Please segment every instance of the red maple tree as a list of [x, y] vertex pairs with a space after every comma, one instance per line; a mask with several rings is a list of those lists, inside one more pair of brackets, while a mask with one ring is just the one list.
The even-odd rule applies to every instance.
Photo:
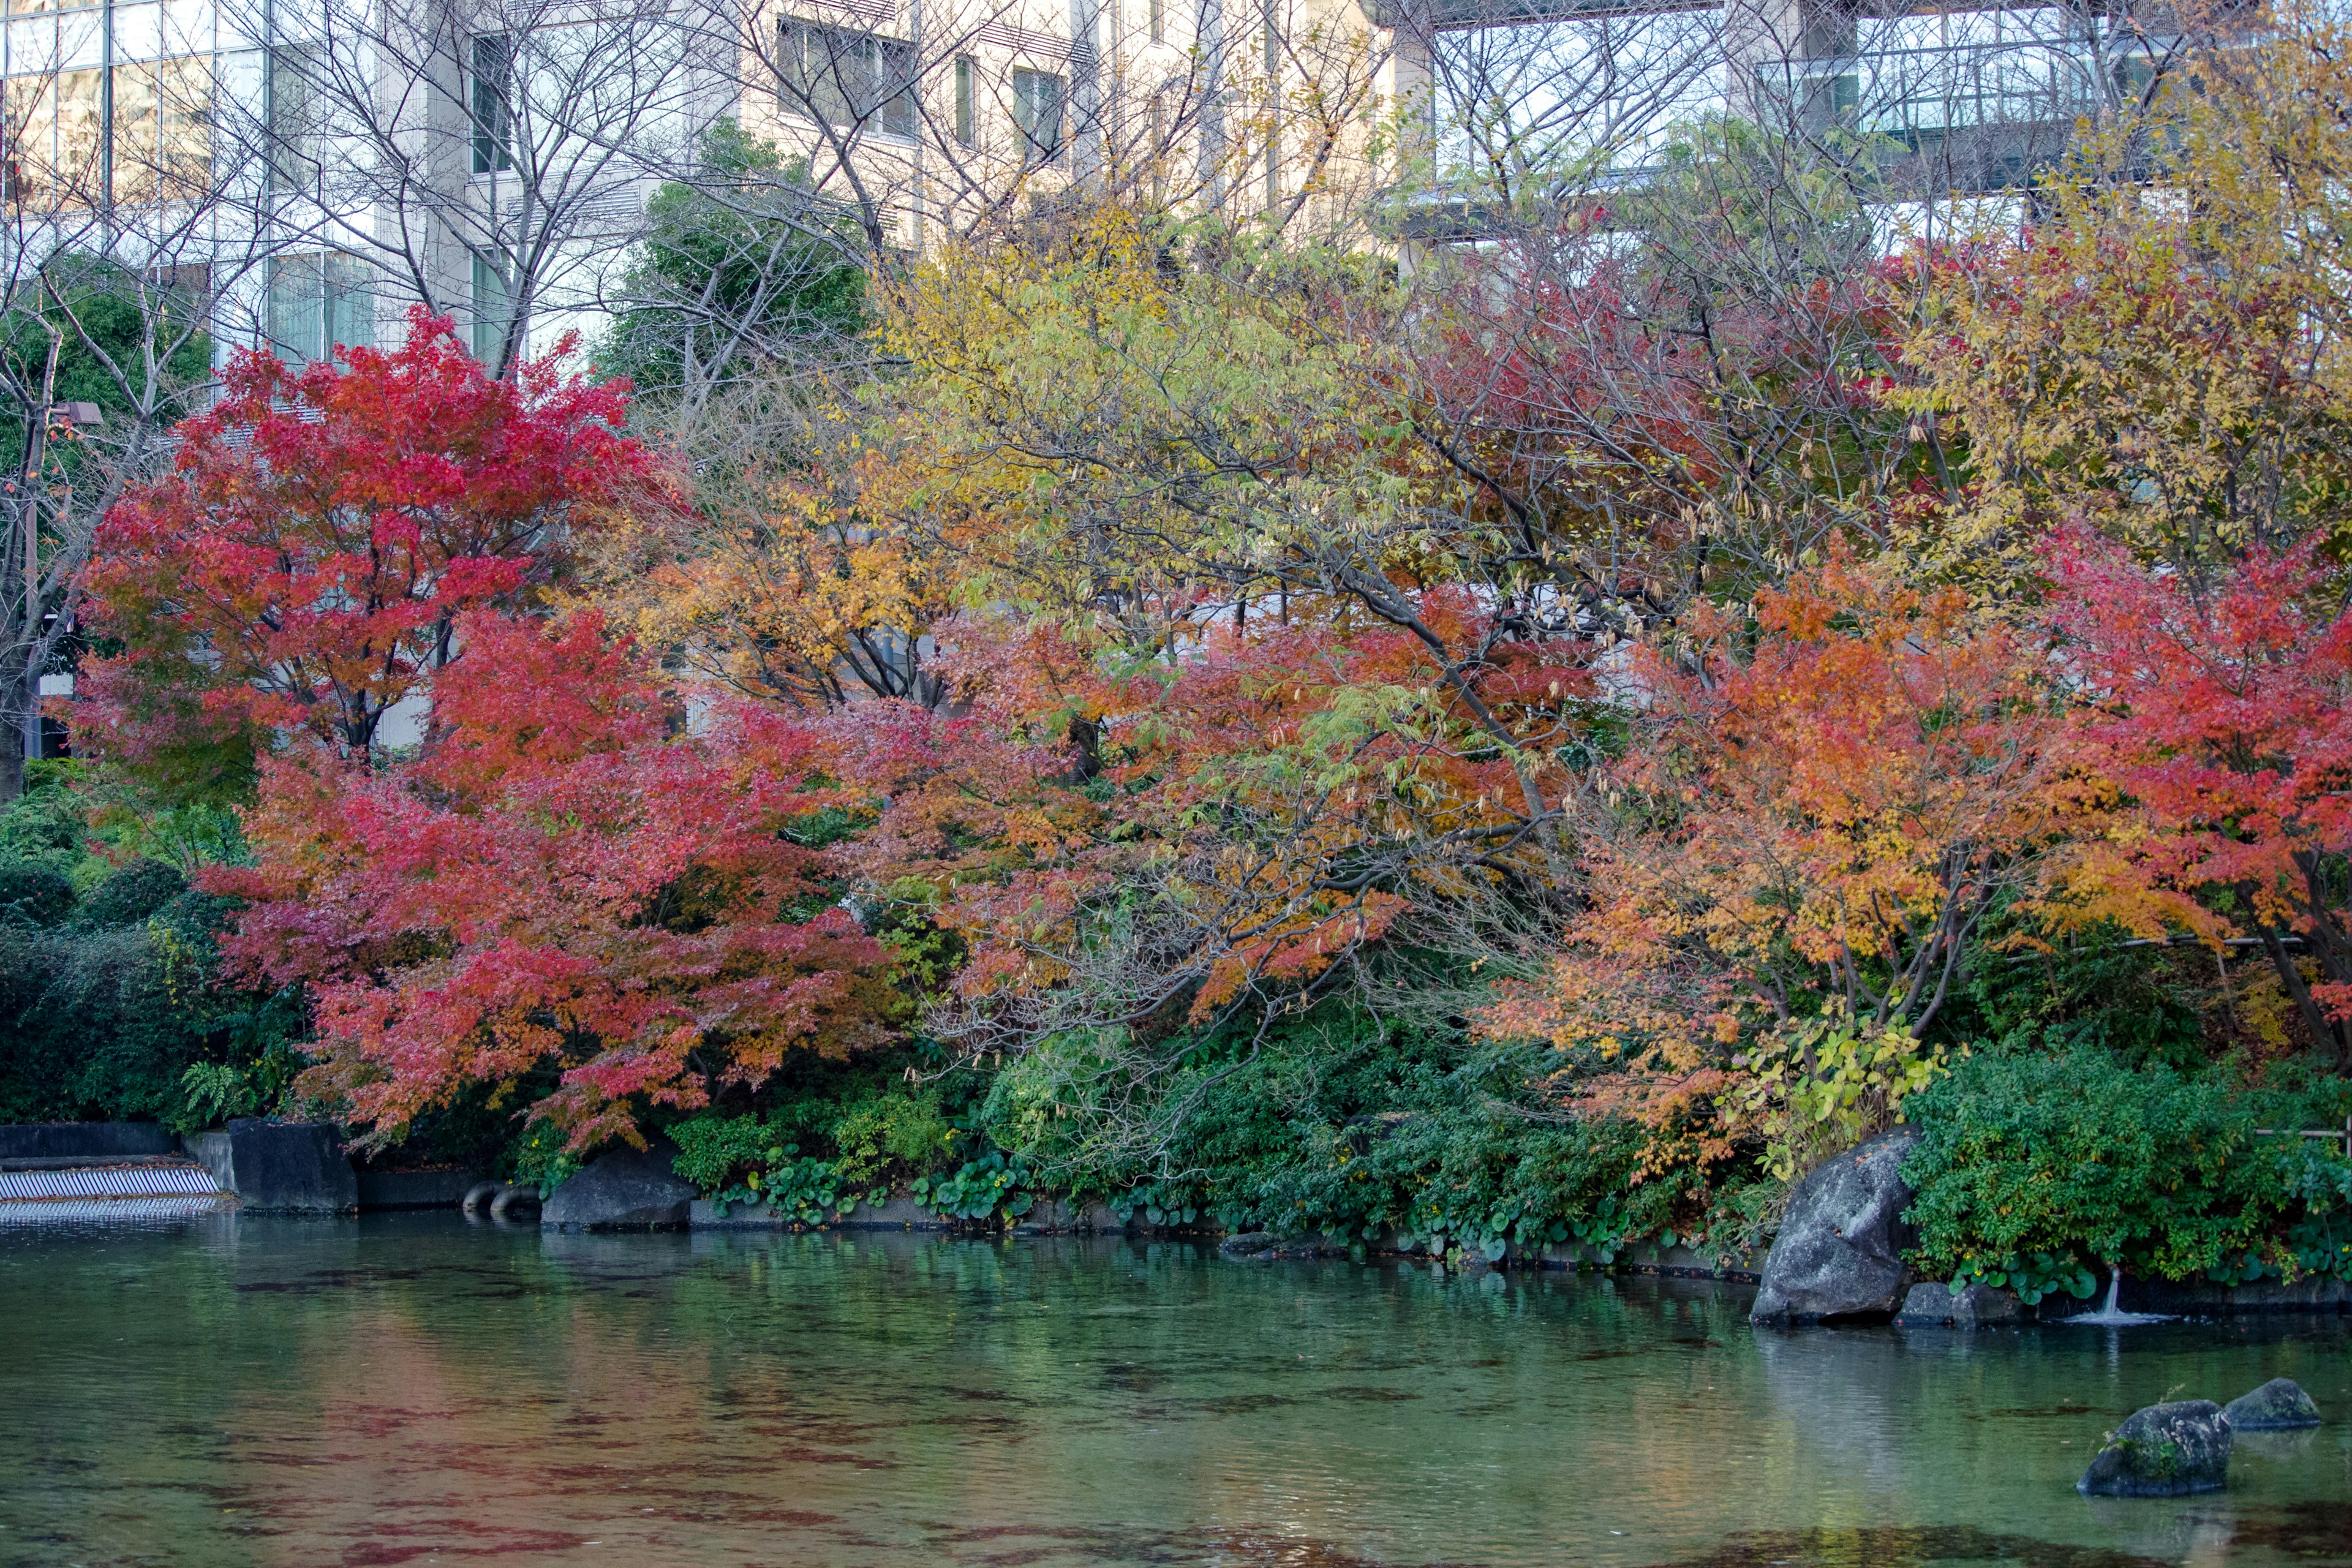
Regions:
[[495, 380], [460, 345], [450, 321], [416, 308], [400, 348], [341, 350], [344, 363], [292, 367], [266, 353], [240, 353], [227, 368], [219, 402], [176, 428], [179, 448], [169, 474], [128, 494], [101, 524], [89, 584], [93, 628], [126, 651], [84, 661], [76, 727], [83, 749], [139, 759], [240, 734], [260, 746], [270, 731], [304, 730], [356, 756], [373, 749], [384, 715], [463, 651], [454, 628], [469, 606], [519, 605], [557, 574], [571, 540], [615, 508], [666, 500], [653, 457], [621, 431], [628, 387], [563, 374], [564, 348]]
[[2312, 543], [2284, 553], [2252, 552], [2213, 584], [2144, 564], [2079, 530], [2060, 536], [2050, 560], [2060, 591], [2052, 607], [2089, 701], [2073, 742], [2078, 765], [2123, 793], [2113, 830], [2085, 838], [2070, 851], [2060, 880], [2084, 916], [2116, 920], [2146, 939], [2184, 930], [2215, 944], [2237, 936], [2260, 942], [2315, 1044], [2352, 1065], [2352, 890], [2345, 869], [2352, 847], [2352, 617], [2345, 614], [2341, 570]]
[[245, 828], [257, 865], [208, 871], [205, 886], [248, 901], [226, 952], [270, 983], [308, 986], [319, 1036], [306, 1088], [341, 1103], [379, 1140], [394, 1140], [420, 1114], [479, 1084], [528, 1104], [581, 1148], [638, 1136], [637, 1122], [653, 1107], [695, 1108], [721, 1084], [758, 1085], [795, 1048], [838, 1053], [881, 1040], [879, 1022], [897, 1006], [881, 980], [892, 955], [837, 903], [824, 856], [794, 841], [799, 824], [839, 797], [811, 781], [811, 739], [787, 720], [732, 705], [704, 714], [690, 731], [633, 646], [610, 640], [593, 612], [553, 626], [478, 609], [458, 617], [467, 658], [433, 687], [434, 737], [418, 758], [372, 770], [310, 752], [269, 759]]

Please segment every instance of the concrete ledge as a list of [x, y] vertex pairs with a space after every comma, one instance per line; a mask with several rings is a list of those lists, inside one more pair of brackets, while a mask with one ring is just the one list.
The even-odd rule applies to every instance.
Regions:
[[[2352, 1312], [2352, 1282], [2310, 1278], [2292, 1284], [2270, 1279], [2244, 1286], [2225, 1286], [2204, 1281], [2174, 1282], [2125, 1277], [2118, 1294], [2118, 1307], [2125, 1311], [2158, 1312], [2181, 1316], [2234, 1316], [2291, 1311], [2334, 1313]], [[2090, 1311], [2098, 1304], [2096, 1296], [2071, 1310]]]
[[376, 1171], [362, 1169], [356, 1174], [357, 1206], [362, 1211], [455, 1208], [478, 1178], [468, 1171]]
[[887, 1230], [944, 1232], [949, 1224], [905, 1197], [895, 1197], [882, 1205], [861, 1204], [845, 1216], [832, 1214], [819, 1226], [804, 1227], [791, 1215], [763, 1205], [732, 1204], [721, 1218], [712, 1200], [696, 1198], [689, 1207], [689, 1228], [778, 1232], [804, 1228], [882, 1231]]
[[181, 1142], [159, 1123], [146, 1122], [22, 1124], [0, 1126], [0, 1159], [69, 1160], [96, 1162], [133, 1157], [171, 1155], [179, 1152]]

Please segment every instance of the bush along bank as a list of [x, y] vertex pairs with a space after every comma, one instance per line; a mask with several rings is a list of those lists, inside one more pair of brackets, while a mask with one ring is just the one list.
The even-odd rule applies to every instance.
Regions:
[[[1416, 1253], [1466, 1266], [1625, 1267], [1752, 1277], [1786, 1195], [1758, 1151], [1740, 1176], [1643, 1169], [1648, 1130], [1623, 1117], [1547, 1118], [1534, 1091], [1544, 1060], [1439, 1027], [1385, 1025], [1336, 1005], [1244, 1046], [1204, 1037], [1181, 1052], [1146, 1110], [1186, 1105], [1155, 1147], [1160, 1174], [1130, 1155], [1160, 1129], [1070, 1113], [1071, 1084], [1107, 1069], [1100, 1042], [1057, 1041], [1000, 1068], [950, 1068], [912, 1058], [858, 1068], [809, 1062], [787, 1070], [791, 1086], [753, 1109], [705, 1111], [672, 1125], [677, 1169], [705, 1193], [707, 1222], [765, 1226], [930, 1226], [972, 1232], [1130, 1229], [1234, 1238], [1251, 1255]], [[2178, 1066], [2083, 1041], [2054, 1051], [1999, 1045], [1965, 1054], [1901, 1107], [1919, 1139], [1903, 1167], [1916, 1243], [1906, 1258], [1920, 1279], [2010, 1291], [2047, 1318], [2079, 1310], [2119, 1267], [2135, 1292], [2215, 1292], [2352, 1279], [2352, 1165], [2340, 1142], [2284, 1134], [2342, 1123], [2352, 1104], [2344, 1080], [2281, 1065], [2252, 1076], [2226, 1063]]]
[[2222, 1065], [2186, 1070], [2163, 1063], [2130, 1064], [2110, 1051], [2081, 1047], [2056, 1056], [1996, 1051], [1971, 1057], [1906, 1107], [1922, 1135], [1904, 1171], [1917, 1194], [1908, 1215], [1919, 1236], [1913, 1261], [1926, 1275], [1950, 1280], [1955, 1293], [1973, 1283], [2011, 1289], [2029, 1307], [2050, 1298], [2089, 1300], [2119, 1270], [2157, 1300], [2214, 1300], [2213, 1289], [2352, 1279], [2352, 1161], [2340, 1139], [2302, 1137], [2304, 1131], [2344, 1127], [2352, 1096], [2344, 1079], [2278, 1068], [2256, 1082]]
[[1140, 1103], [1086, 1106], [1071, 1086], [1115, 1071], [1100, 1040], [1060, 1039], [1000, 1068], [946, 1067], [914, 1057], [866, 1066], [793, 1062], [755, 1106], [704, 1110], [667, 1129], [680, 1150], [672, 1167], [703, 1190], [711, 1223], [802, 1226], [927, 1223], [964, 1230], [1092, 1228], [1212, 1236], [1263, 1233], [1296, 1251], [1435, 1253], [1472, 1266], [1543, 1256], [1607, 1265], [1666, 1252], [1695, 1271], [1740, 1266], [1760, 1239], [1767, 1184], [1714, 1186], [1685, 1173], [1642, 1181], [1643, 1131], [1628, 1121], [1549, 1116], [1538, 1094], [1543, 1053], [1476, 1045], [1456, 1029], [1383, 1025], [1360, 1009], [1331, 1005], [1257, 1037], [1203, 1036], [1164, 1052], [1173, 1067]]

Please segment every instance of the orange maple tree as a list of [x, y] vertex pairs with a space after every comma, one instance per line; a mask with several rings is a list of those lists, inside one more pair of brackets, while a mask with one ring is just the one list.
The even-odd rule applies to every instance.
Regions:
[[1752, 623], [1740, 607], [1706, 607], [1688, 620], [1686, 647], [1645, 646], [1633, 677], [1643, 705], [1623, 758], [1600, 771], [1578, 821], [1587, 907], [1540, 979], [1506, 985], [1479, 1025], [1496, 1037], [1546, 1038], [1567, 1054], [1562, 1089], [1587, 1109], [1630, 1110], [1660, 1131], [1654, 1161], [1727, 1159], [1734, 1130], [1715, 1113], [1752, 1048], [1830, 1008], [1868, 1032], [1926, 1030], [1948, 997], [1975, 933], [2000, 894], [2027, 888], [2037, 855], [2060, 828], [2065, 796], [2053, 787], [2058, 713], [2042, 689], [2033, 645], [2006, 623], [1976, 615], [1961, 594], [1908, 587], [1891, 570], [1839, 554], [1757, 598]]

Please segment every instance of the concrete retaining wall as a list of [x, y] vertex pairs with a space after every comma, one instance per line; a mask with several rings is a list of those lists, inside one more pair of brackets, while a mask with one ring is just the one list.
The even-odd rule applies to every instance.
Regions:
[[479, 1178], [468, 1171], [375, 1171], [362, 1169], [356, 1173], [356, 1205], [363, 1211], [455, 1208]]
[[328, 1123], [293, 1124], [267, 1122], [254, 1119], [234, 1119], [224, 1130], [198, 1134], [187, 1139], [188, 1151], [208, 1169], [223, 1187], [236, 1194], [244, 1209], [254, 1212], [337, 1213], [354, 1211], [359, 1205], [358, 1185], [352, 1165], [341, 1151], [340, 1130]]

